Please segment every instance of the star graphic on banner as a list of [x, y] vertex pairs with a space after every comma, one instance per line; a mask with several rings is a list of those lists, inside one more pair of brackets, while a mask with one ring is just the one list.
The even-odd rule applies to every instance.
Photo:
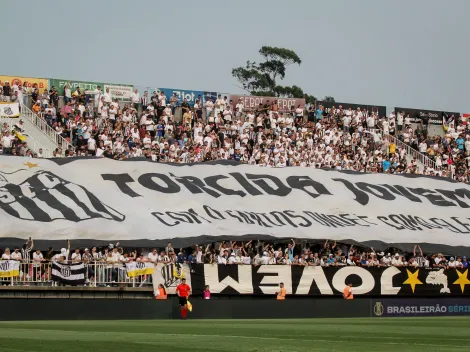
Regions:
[[423, 284], [418, 278], [419, 269], [416, 270], [416, 272], [412, 273], [407, 269], [406, 269], [408, 277], [408, 279], [402, 284], [408, 284], [411, 286], [413, 294], [415, 291], [415, 289], [416, 285]]
[[38, 167], [38, 164], [29, 162], [27, 162], [23, 164], [28, 167], [30, 169], [36, 167]]
[[468, 268], [464, 273], [459, 272], [461, 271], [456, 270], [457, 273], [459, 277], [454, 283], [455, 284], [460, 285], [462, 292], [463, 293], [464, 293], [465, 287], [465, 285], [469, 284], [470, 286], [470, 281], [467, 276], [468, 272]]

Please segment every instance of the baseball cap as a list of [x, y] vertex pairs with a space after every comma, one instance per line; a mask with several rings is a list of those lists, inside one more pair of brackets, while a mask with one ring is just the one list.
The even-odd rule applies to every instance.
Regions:
[[455, 260], [455, 258], [453, 257], [451, 257], [450, 260]]

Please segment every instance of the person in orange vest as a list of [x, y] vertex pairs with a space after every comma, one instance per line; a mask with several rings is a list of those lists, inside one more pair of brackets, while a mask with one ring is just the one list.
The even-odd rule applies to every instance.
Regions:
[[277, 300], [285, 300], [286, 294], [286, 289], [284, 287], [284, 283], [281, 282], [279, 285], [280, 288], [278, 292], [276, 292], [277, 298]]
[[183, 320], [186, 320], [187, 316], [187, 312], [189, 311], [188, 306], [188, 299], [191, 292], [191, 290], [190, 286], [186, 284], [186, 279], [182, 277], [181, 282], [178, 286], [177, 285], [176, 292], [179, 298], [179, 302], [181, 309], [181, 316]]
[[166, 300], [167, 298], [167, 294], [165, 289], [163, 285], [161, 284], [159, 284], [158, 289], [155, 296], [155, 299], [160, 300]]
[[344, 299], [348, 300], [352, 300], [354, 298], [352, 292], [352, 283], [348, 283], [343, 292], [343, 295]]

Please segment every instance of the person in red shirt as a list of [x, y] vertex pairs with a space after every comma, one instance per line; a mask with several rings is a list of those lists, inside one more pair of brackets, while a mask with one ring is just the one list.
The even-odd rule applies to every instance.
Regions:
[[179, 298], [179, 302], [181, 309], [181, 313], [182, 319], [186, 320], [188, 310], [187, 305], [187, 301], [189, 297], [191, 290], [190, 286], [186, 284], [186, 279], [182, 277], [181, 284], [177, 285], [176, 292]]

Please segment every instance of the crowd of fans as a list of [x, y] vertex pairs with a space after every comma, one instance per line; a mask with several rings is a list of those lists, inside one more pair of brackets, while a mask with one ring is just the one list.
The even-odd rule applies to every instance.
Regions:
[[24, 122], [21, 118], [13, 125], [15, 126], [11, 127], [5, 122], [2, 124], [0, 124], [0, 155], [7, 155], [20, 156], [32, 158], [38, 158], [42, 157], [42, 148], [39, 149], [38, 152], [34, 152], [29, 146], [26, 140], [26, 135], [24, 127]]
[[456, 180], [460, 182], [470, 182], [470, 124], [458, 117], [451, 115], [444, 123], [444, 136], [428, 134], [428, 122], [425, 118], [418, 124], [416, 129], [411, 128], [411, 117], [403, 112], [396, 113], [394, 111], [389, 115], [388, 122], [384, 120], [382, 128], [384, 132], [394, 134], [403, 142], [435, 162], [435, 169], [446, 171]]
[[71, 252], [69, 242], [67, 248], [56, 251], [51, 247], [46, 251], [34, 250], [34, 244], [32, 240], [28, 241], [22, 248], [4, 249], [1, 260], [18, 260], [29, 263], [52, 261], [67, 263], [83, 262], [87, 263], [106, 263], [117, 267], [133, 261], [157, 263], [192, 264], [214, 264], [277, 265], [334, 266], [397, 266], [432, 267], [440, 267], [447, 268], [468, 266], [466, 256], [451, 256], [447, 259], [443, 254], [424, 254], [419, 245], [415, 246], [412, 253], [403, 252], [395, 248], [388, 248], [389, 254], [385, 251], [379, 252], [372, 248], [343, 244], [331, 241], [311, 243], [304, 241], [298, 244], [292, 238], [288, 244], [256, 241], [242, 242], [223, 241], [202, 246], [196, 245], [192, 247], [175, 249], [170, 242], [164, 249], [147, 249], [125, 248], [120, 247], [118, 242], [105, 247], [77, 248]]
[[[137, 90], [132, 94], [130, 103], [123, 104], [99, 87], [94, 91], [81, 92], [79, 87], [72, 91], [66, 84], [63, 108], [58, 108], [59, 94], [55, 86], [41, 93], [34, 86], [31, 94], [33, 111], [43, 119], [60, 135], [71, 140], [73, 147], [69, 150], [57, 149], [52, 156], [59, 157], [90, 156], [112, 158], [118, 160], [139, 157], [144, 157], [156, 162], [189, 163], [216, 160], [231, 160], [264, 167], [278, 167], [295, 166], [394, 174], [411, 173], [454, 178], [462, 182], [470, 182], [470, 131], [467, 125], [452, 117], [448, 121], [445, 137], [427, 135], [427, 125], [413, 131], [410, 117], [400, 112], [385, 116], [359, 109], [344, 109], [340, 106], [331, 108], [326, 112], [322, 106], [308, 108], [303, 106], [292, 107], [288, 112], [281, 111], [276, 100], [266, 102], [253, 109], [245, 109], [242, 102], [233, 102], [220, 95], [215, 101], [209, 100], [203, 103], [200, 96], [192, 107], [185, 99], [181, 102], [176, 94], [168, 99], [163, 92], [140, 96]], [[434, 160], [436, 168], [420, 167], [419, 162], [408, 156], [406, 150], [396, 145], [390, 134]], [[2, 153], [42, 157], [25, 152], [24, 143], [9, 144], [2, 139]], [[22, 98], [27, 92], [20, 86], [12, 86], [11, 92], [23, 91]], [[181, 119], [175, 117], [177, 105], [183, 110]]]
[[95, 247], [70, 250], [70, 241], [66, 247], [56, 252], [51, 246], [46, 252], [34, 248], [34, 242], [30, 239], [20, 248], [5, 248], [1, 256], [1, 260], [20, 260], [20, 277], [0, 279], [0, 285], [57, 285], [51, 274], [51, 262], [57, 262], [62, 264], [83, 263], [86, 269], [86, 277], [85, 286], [152, 286], [152, 275], [145, 275], [128, 278], [126, 264], [133, 262], [142, 263], [188, 265], [192, 272], [192, 264], [237, 265], [287, 265], [333, 267], [350, 266], [373, 267], [415, 267], [448, 269], [457, 268], [469, 268], [466, 256], [445, 256], [441, 254], [424, 254], [419, 245], [415, 246], [412, 253], [407, 253], [394, 248], [388, 248], [386, 252], [379, 252], [372, 248], [344, 244], [330, 241], [311, 243], [304, 241], [297, 244], [293, 238], [287, 243], [278, 243], [254, 241], [244, 242], [226, 242], [214, 243], [203, 246], [196, 245], [192, 247], [175, 249], [170, 242], [164, 249], [151, 249], [121, 248], [119, 243], [100, 248]]

